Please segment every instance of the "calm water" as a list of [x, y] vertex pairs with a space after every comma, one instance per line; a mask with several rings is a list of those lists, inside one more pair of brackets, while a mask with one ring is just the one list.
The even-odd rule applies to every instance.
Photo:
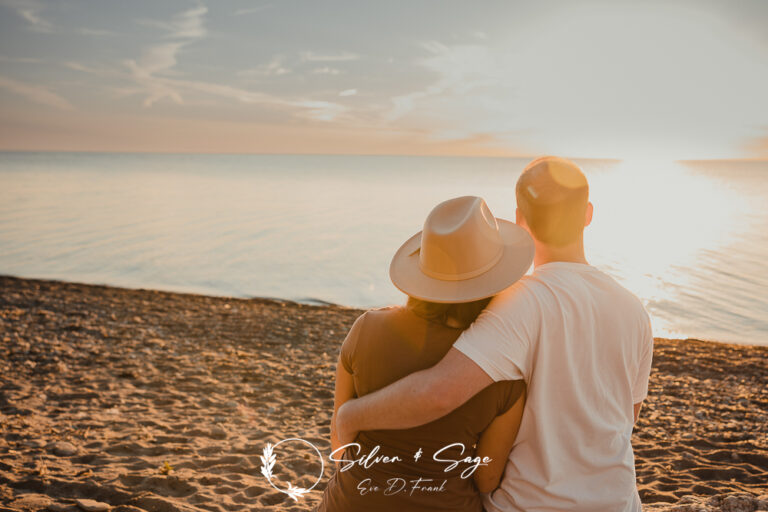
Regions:
[[[428, 211], [441, 200], [467, 194], [484, 196], [496, 216], [514, 219], [514, 183], [527, 160], [501, 159], [327, 156], [170, 155], [0, 153], [0, 274], [247, 297], [263, 296], [322, 301], [365, 307], [403, 302], [404, 298], [388, 281], [388, 266], [391, 255], [407, 237], [418, 231]], [[587, 232], [588, 259], [640, 296], [652, 314], [656, 334], [768, 345], [768, 162], [689, 164], [635, 162], [581, 161], [591, 183], [595, 217]]]

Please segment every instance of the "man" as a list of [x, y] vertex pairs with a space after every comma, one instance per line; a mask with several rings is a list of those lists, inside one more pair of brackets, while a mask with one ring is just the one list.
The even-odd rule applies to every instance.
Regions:
[[546, 157], [531, 161], [517, 182], [517, 223], [529, 231], [535, 242], [534, 272], [495, 297], [475, 323], [465, 331], [442, 360], [431, 368], [412, 374], [380, 390], [344, 404], [338, 411], [336, 426], [342, 443], [352, 442], [359, 430], [402, 429], [424, 424], [449, 413], [493, 381], [524, 379], [528, 385], [528, 395], [522, 422], [500, 486], [484, 498], [488, 511], [580, 511], [641, 512], [641, 506], [636, 488], [631, 433], [647, 391], [653, 344], [649, 318], [639, 300], [608, 276], [587, 263], [584, 252], [583, 230], [592, 220], [593, 206], [589, 201], [587, 180], [576, 164], [562, 158]]

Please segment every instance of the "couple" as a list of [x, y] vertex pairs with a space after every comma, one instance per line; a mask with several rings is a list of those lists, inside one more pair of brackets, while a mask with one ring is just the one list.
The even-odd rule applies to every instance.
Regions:
[[[341, 348], [331, 430], [333, 458], [340, 460], [324, 494], [319, 511], [542, 511], [641, 512], [641, 505], [636, 487], [631, 435], [648, 387], [653, 344], [649, 318], [639, 300], [608, 276], [586, 263], [582, 233], [593, 217], [586, 178], [576, 164], [562, 158], [545, 157], [530, 162], [518, 180], [516, 223], [494, 218], [482, 198], [464, 196], [441, 203], [429, 214], [422, 231], [406, 242], [395, 255], [390, 268], [391, 279], [408, 297], [407, 306], [368, 311], [356, 320]], [[523, 277], [533, 260], [533, 274]]]

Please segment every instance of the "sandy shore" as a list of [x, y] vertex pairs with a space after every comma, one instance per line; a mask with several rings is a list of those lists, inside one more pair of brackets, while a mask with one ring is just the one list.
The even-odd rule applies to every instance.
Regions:
[[[309, 441], [327, 455], [334, 371], [339, 344], [359, 311], [332, 306], [320, 307], [268, 300], [244, 300], [0, 277], [0, 510], [81, 510], [96, 505], [76, 499], [91, 499], [111, 506], [113, 511], [159, 511], [312, 510], [329, 475], [329, 468], [315, 489], [296, 502], [272, 488], [261, 472], [263, 446], [296, 436]], [[646, 510], [703, 511], [768, 511], [768, 349], [689, 340], [661, 340], [657, 340], [649, 398], [633, 438], [637, 462], [638, 484]], [[311, 486], [321, 468], [318, 461], [299, 446], [287, 443], [273, 471], [277, 485]]]

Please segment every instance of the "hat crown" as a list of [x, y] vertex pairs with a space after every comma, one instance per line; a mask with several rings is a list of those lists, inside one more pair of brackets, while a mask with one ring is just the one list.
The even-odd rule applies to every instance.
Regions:
[[430, 213], [423, 226], [419, 256], [419, 267], [423, 273], [433, 278], [450, 281], [468, 279], [481, 274], [495, 265], [504, 253], [504, 245], [496, 219], [482, 198], [473, 196], [464, 196], [440, 203]]

